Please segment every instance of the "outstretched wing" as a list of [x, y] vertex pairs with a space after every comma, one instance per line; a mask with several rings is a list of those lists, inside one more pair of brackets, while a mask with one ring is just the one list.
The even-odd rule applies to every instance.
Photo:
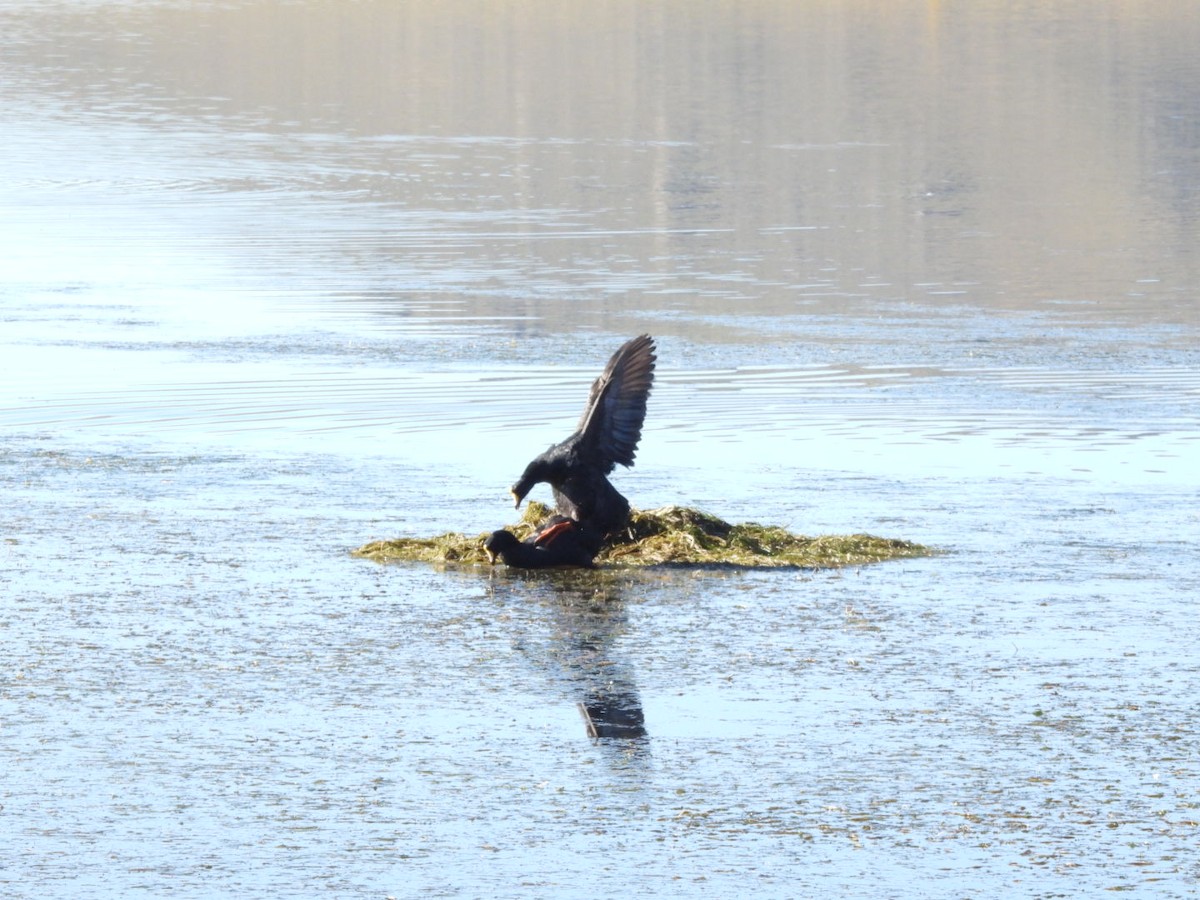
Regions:
[[633, 465], [653, 381], [656, 360], [654, 340], [648, 335], [642, 335], [627, 342], [612, 356], [602, 374], [592, 385], [588, 402], [577, 429], [579, 440], [578, 449], [595, 461], [605, 473], [611, 472], [617, 463], [627, 466]]

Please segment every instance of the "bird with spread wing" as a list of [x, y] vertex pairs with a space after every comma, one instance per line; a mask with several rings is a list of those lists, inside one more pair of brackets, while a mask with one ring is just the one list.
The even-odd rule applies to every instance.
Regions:
[[594, 544], [596, 553], [606, 537], [622, 528], [628, 520], [631, 505], [607, 479], [618, 463], [627, 467], [633, 466], [653, 382], [656, 360], [654, 339], [645, 334], [630, 340], [617, 350], [592, 386], [586, 407], [574, 433], [533, 459], [510, 490], [518, 507], [535, 484], [547, 483], [551, 486], [559, 519], [557, 532], [547, 528], [539, 539], [547, 549], [563, 530], [574, 529], [573, 543]]

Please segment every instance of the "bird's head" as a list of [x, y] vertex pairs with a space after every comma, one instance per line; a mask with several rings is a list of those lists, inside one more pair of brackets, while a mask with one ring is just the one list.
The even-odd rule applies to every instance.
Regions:
[[520, 478], [510, 489], [510, 493], [513, 497], [515, 502], [515, 508], [519, 508], [524, 499], [536, 484], [546, 481], [549, 473], [546, 466], [539, 460], [535, 460], [528, 465]]
[[510, 493], [514, 500], [514, 508], [519, 509], [526, 496], [536, 482], [527, 482], [523, 479], [515, 484], [510, 488]]
[[492, 533], [484, 542], [484, 549], [490, 564], [494, 565], [502, 552], [507, 551], [520, 543], [513, 534], [505, 530], [499, 530]]

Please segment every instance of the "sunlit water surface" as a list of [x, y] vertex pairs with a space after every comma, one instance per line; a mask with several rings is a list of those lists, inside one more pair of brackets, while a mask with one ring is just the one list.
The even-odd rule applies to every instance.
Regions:
[[[0, 1], [0, 212], [0, 531], [0, 892], [6, 896], [671, 896], [1050, 897], [1113, 891], [1181, 898], [1200, 890], [1200, 616], [1198, 293], [1200, 289], [1200, 13], [1193, 4], [875, 4], [74, 2]], [[584, 575], [377, 566], [347, 554], [372, 538], [492, 529], [513, 518], [505, 490], [531, 455], [569, 432], [602, 362], [623, 339], [645, 330], [658, 337], [661, 363], [636, 469], [614, 476], [638, 507], [678, 502], [810, 533], [865, 531], [936, 545], [937, 557], [837, 572], [610, 571]], [[579, 704], [629, 716], [645, 737], [589, 739]]]

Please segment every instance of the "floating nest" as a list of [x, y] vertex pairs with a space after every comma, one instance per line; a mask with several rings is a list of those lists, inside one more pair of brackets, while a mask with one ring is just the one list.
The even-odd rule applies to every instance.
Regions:
[[[634, 510], [625, 532], [604, 547], [595, 559], [597, 565], [628, 566], [670, 565], [689, 566], [839, 568], [897, 559], [931, 556], [932, 549], [912, 542], [863, 534], [808, 537], [794, 534], [781, 527], [755, 524], [731, 524], [699, 510], [675, 505], [653, 510]], [[454, 532], [431, 538], [403, 538], [370, 542], [351, 554], [381, 562], [408, 561], [470, 565], [489, 565], [482, 545], [487, 533], [472, 537]], [[544, 504], [530, 502], [520, 523], [507, 529], [524, 541], [551, 512]]]

